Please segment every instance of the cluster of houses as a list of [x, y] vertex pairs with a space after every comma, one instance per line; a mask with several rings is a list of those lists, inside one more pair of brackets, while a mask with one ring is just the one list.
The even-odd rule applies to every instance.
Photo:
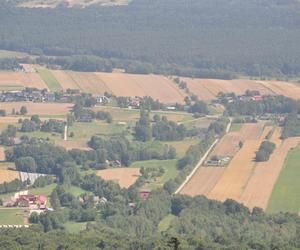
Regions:
[[15, 195], [3, 201], [3, 206], [8, 207], [20, 207], [27, 208], [30, 210], [35, 210], [46, 211], [47, 197], [43, 195], [37, 195], [29, 194], [28, 191], [23, 191], [15, 193]]
[[[70, 103], [74, 97], [79, 97], [83, 94], [78, 90], [72, 90], [64, 92], [59, 92], [59, 95], [54, 92], [49, 91], [46, 89], [41, 90], [34, 88], [26, 88], [23, 90], [17, 91], [4, 91], [0, 93], [0, 102], [22, 102], [26, 101], [33, 102], [55, 102]], [[104, 95], [95, 95], [97, 94], [91, 96], [95, 99], [97, 104], [101, 104], [102, 105], [110, 102], [110, 98]]]
[[21, 91], [12, 91], [4, 92], [0, 93], [0, 102], [21, 102], [25, 101], [38, 102], [52, 102], [56, 101], [56, 98], [55, 93], [47, 91], [46, 89], [42, 90], [27, 88]]

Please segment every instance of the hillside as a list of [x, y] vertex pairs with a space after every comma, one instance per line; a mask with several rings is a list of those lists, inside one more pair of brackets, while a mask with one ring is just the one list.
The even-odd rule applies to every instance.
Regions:
[[252, 76], [266, 76], [298, 75], [300, 71], [300, 52], [298, 48], [300, 40], [300, 5], [298, 1], [265, 0], [261, 1], [228, 0], [191, 0], [187, 1], [175, 0], [154, 1], [150, 0], [136, 0], [127, 6], [104, 7], [96, 5], [86, 8], [66, 8], [62, 6], [54, 9], [39, 9], [17, 8], [13, 7], [8, 4], [1, 4], [0, 13], [1, 18], [0, 29], [0, 49], [7, 49], [49, 55], [94, 55], [108, 60], [117, 59], [127, 65], [133, 64], [141, 71], [159, 73], [167, 73], [203, 77], [212, 77], [219, 74], [223, 78], [225, 73], [246, 74]]

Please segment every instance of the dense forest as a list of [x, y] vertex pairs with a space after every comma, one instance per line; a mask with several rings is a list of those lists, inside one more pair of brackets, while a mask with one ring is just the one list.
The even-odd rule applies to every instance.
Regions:
[[[63, 229], [62, 223], [66, 211], [62, 210], [57, 212], [39, 216], [35, 215], [30, 218], [37, 224], [29, 229], [1, 230], [0, 245], [1, 249], [136, 249], [229, 249], [233, 250], [250, 249], [280, 249], [285, 250], [300, 249], [299, 237], [300, 221], [298, 216], [290, 214], [266, 215], [261, 209], [255, 208], [252, 213], [245, 207], [231, 200], [227, 200], [223, 203], [209, 200], [200, 196], [193, 198], [180, 195], [169, 197], [163, 192], [156, 192], [145, 202], [141, 203], [134, 209], [122, 206], [122, 201], [118, 201], [118, 206], [107, 205], [106, 211], [103, 207], [101, 218], [95, 223], [88, 223], [87, 229], [78, 235], [66, 233]], [[157, 233], [158, 220], [168, 214], [174, 218], [167, 232]]]
[[[110, 71], [112, 67], [123, 67], [129, 72], [147, 73], [151, 72], [176, 74], [207, 77], [228, 78], [232, 77], [232, 73], [241, 73], [253, 76], [269, 76], [298, 75], [300, 71], [300, 53], [298, 48], [300, 39], [300, 2], [295, 0], [264, 0], [258, 1], [230, 0], [191, 0], [187, 1], [175, 0], [154, 1], [150, 0], [136, 0], [127, 6], [111, 7], [92, 6], [84, 9], [76, 8], [68, 8], [61, 6], [55, 9], [34, 9], [16, 8], [10, 3], [2, 0], [0, 10], [0, 49], [25, 51], [36, 55], [69, 56], [73, 59], [61, 59], [60, 64], [67, 68], [89, 70], [100, 69], [106, 71]], [[74, 55], [93, 55], [92, 62], [79, 60], [75, 60]]]

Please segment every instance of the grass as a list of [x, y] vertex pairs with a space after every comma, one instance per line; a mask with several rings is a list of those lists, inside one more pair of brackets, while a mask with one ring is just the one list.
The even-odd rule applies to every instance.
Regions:
[[19, 137], [24, 136], [28, 136], [26, 137], [32, 138], [34, 137], [39, 138], [48, 139], [53, 142], [58, 139], [62, 139], [62, 135], [58, 133], [51, 133], [39, 131], [36, 131], [32, 132], [17, 132], [17, 136]]
[[143, 167], [147, 168], [150, 167], [154, 168], [156, 167], [160, 167], [160, 166], [164, 168], [165, 172], [162, 177], [158, 178], [156, 182], [151, 183], [147, 184], [147, 188], [153, 189], [157, 188], [162, 187], [164, 183], [165, 183], [169, 180], [175, 178], [178, 174], [179, 173], [176, 166], [177, 161], [176, 159], [174, 160], [159, 160], [139, 161], [135, 162], [129, 167], [139, 168]]
[[1, 208], [0, 211], [0, 225], [24, 225], [25, 223], [24, 213], [24, 209], [10, 208]]
[[52, 74], [50, 70], [43, 68], [39, 68], [38, 71], [38, 73], [42, 79], [46, 84], [51, 91], [56, 92], [62, 90], [62, 88], [60, 84], [56, 79], [53, 74]]
[[80, 233], [78, 232], [82, 231], [86, 229], [87, 222], [72, 222], [70, 221], [64, 224], [64, 226], [66, 231], [70, 233]]
[[177, 217], [171, 214], [169, 214], [163, 218], [160, 222], [158, 226], [158, 230], [159, 232], [163, 232], [167, 230], [170, 226], [172, 221]]
[[94, 135], [111, 135], [120, 134], [124, 131], [126, 131], [126, 127], [125, 125], [113, 124], [109, 124], [101, 122], [99, 122], [93, 121], [95, 122], [88, 123], [84, 123], [76, 122], [73, 126], [69, 127], [69, 129], [68, 133], [74, 132], [74, 137], [68, 139], [73, 140], [83, 139], [88, 140]]
[[243, 125], [244, 124], [238, 123], [234, 123], [231, 125], [230, 132], [236, 132], [240, 131]]
[[29, 192], [30, 194], [39, 195], [44, 195], [48, 197], [49, 197], [54, 189], [55, 189], [56, 185], [57, 184], [52, 183], [54, 184], [51, 184], [41, 188], [30, 189]]
[[177, 157], [178, 158], [179, 158], [183, 157], [186, 152], [190, 146], [195, 145], [200, 142], [198, 141], [200, 140], [192, 139], [186, 139], [181, 141], [177, 141], [163, 142], [169, 145], [174, 147], [176, 149]]
[[300, 158], [300, 143], [297, 147], [289, 152], [284, 164], [284, 168], [283, 168], [277, 181], [272, 192], [272, 194], [268, 204], [267, 211], [269, 213], [276, 213], [281, 211], [284, 212], [291, 212], [300, 213], [300, 195], [299, 197], [300, 189], [300, 164], [299, 166]]

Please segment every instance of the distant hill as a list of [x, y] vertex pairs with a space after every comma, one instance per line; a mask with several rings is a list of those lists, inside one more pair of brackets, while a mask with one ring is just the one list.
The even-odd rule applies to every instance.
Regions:
[[16, 7], [33, 8], [55, 8], [59, 6], [72, 7], [83, 7], [81, 8], [87, 7], [93, 5], [109, 6], [124, 5], [128, 4], [131, 0], [18, 0], [16, 1], [12, 0], [8, 0], [8, 2], [14, 2]]

